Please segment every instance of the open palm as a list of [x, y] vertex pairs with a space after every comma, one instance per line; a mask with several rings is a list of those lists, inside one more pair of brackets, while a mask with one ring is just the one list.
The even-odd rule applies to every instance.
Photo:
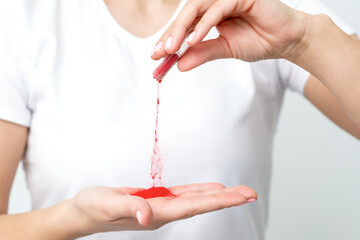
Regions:
[[92, 226], [90, 227], [92, 232], [116, 231], [125, 230], [147, 230], [156, 229], [170, 222], [191, 217], [197, 215], [254, 201], [258, 197], [255, 191], [245, 186], [239, 186], [227, 188], [220, 184], [216, 183], [207, 183], [205, 184], [195, 184], [172, 187], [168, 189], [177, 197], [160, 197], [148, 199], [143, 199], [141, 197], [130, 195], [142, 189], [136, 188], [121, 188], [93, 187], [85, 189], [76, 196], [75, 201], [77, 208]]

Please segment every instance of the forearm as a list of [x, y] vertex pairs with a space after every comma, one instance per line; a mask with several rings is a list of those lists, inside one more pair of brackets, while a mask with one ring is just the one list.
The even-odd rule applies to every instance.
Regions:
[[24, 239], [31, 240], [71, 240], [86, 235], [86, 228], [83, 220], [74, 208], [72, 200], [68, 200], [49, 208], [18, 214], [10, 215], [0, 215], [0, 234], [4, 239], [13, 240], [20, 240]]
[[359, 140], [360, 140], [360, 128], [357, 127], [353, 121], [349, 118], [348, 114], [344, 112], [344, 109], [340, 106], [338, 102], [333, 95], [324, 84], [319, 81], [318, 79], [313, 76], [310, 76], [305, 86], [304, 93], [307, 99], [316, 107], [326, 116], [341, 128]]
[[289, 60], [302, 67], [320, 80], [332, 93], [343, 108], [353, 120], [356, 125], [360, 128], [360, 41], [356, 38], [348, 35], [335, 25], [327, 16], [308, 16], [307, 31], [303, 38], [300, 49], [305, 49], [305, 51], [293, 55]]

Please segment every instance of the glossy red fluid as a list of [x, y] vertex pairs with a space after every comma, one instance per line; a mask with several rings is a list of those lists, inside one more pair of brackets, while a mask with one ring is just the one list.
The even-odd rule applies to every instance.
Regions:
[[153, 73], [153, 78], [160, 82], [162, 81], [164, 77], [174, 64], [179, 60], [179, 56], [176, 54], [170, 54], [172, 55], [168, 55], [159, 66], [158, 69], [157, 67]]
[[151, 188], [139, 191], [133, 194], [132, 195], [141, 197], [145, 199], [160, 197], [168, 197], [173, 198], [176, 196], [170, 192], [170, 190], [164, 187], [153, 187]]

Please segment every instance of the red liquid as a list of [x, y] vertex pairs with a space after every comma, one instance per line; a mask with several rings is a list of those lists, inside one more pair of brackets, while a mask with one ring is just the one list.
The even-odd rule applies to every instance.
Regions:
[[154, 71], [153, 76], [158, 82], [157, 87], [157, 100], [156, 113], [155, 132], [153, 154], [151, 160], [151, 168], [150, 175], [153, 180], [153, 187], [151, 188], [139, 191], [131, 195], [139, 196], [145, 199], [159, 197], [170, 197], [172, 198], [177, 197], [171, 193], [167, 188], [163, 187], [162, 179], [162, 175], [163, 165], [162, 158], [158, 144], [158, 128], [160, 96], [160, 85], [164, 77], [171, 67], [176, 63], [179, 57], [176, 53], [171, 55], [167, 56], [160, 66]]
[[157, 90], [157, 101], [156, 114], [155, 137], [153, 152], [153, 155], [151, 159], [151, 171], [150, 175], [153, 180], [153, 187], [160, 186], [164, 185], [162, 183], [161, 177], [162, 179], [161, 173], [162, 175], [163, 166], [162, 157], [159, 150], [158, 141], [158, 120], [160, 99], [160, 85], [163, 79], [166, 74], [177, 61], [178, 61], [179, 57], [177, 54], [172, 54], [167, 56], [157, 69], [153, 72], [153, 78], [157, 80], [158, 81]]
[[173, 198], [175, 197], [167, 188], [163, 187], [153, 187], [151, 188], [139, 191], [133, 194], [132, 195], [141, 197], [145, 199], [160, 197], [169, 197]]
[[158, 81], [157, 90], [157, 102], [156, 113], [155, 132], [153, 154], [151, 160], [151, 170], [150, 175], [153, 180], [153, 187], [162, 185], [162, 179], [161, 181], [163, 167], [162, 156], [161, 156], [158, 144], [158, 121], [160, 98], [160, 85], [161, 81]]
[[172, 55], [168, 55], [160, 65], [153, 73], [153, 78], [160, 82], [162, 81], [164, 77], [174, 64], [179, 60], [179, 56], [176, 54], [170, 54]]

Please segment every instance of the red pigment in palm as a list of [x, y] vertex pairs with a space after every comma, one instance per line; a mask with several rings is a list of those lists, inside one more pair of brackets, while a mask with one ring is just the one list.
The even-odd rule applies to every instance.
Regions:
[[174, 198], [175, 196], [170, 191], [170, 190], [164, 187], [153, 187], [151, 188], [139, 191], [131, 195], [133, 195], [138, 196], [143, 198], [146, 199], [154, 198], [159, 197], [169, 197]]

